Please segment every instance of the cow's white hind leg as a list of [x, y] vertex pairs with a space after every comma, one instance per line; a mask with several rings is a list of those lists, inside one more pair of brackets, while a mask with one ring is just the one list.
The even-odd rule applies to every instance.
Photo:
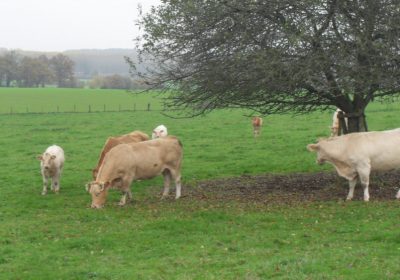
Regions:
[[357, 177], [352, 180], [349, 180], [349, 192], [346, 199], [346, 200], [351, 201], [354, 195], [354, 191], [357, 181]]
[[40, 194], [45, 195], [47, 194], [47, 190], [48, 178], [45, 177], [47, 176], [43, 176], [43, 186], [42, 193]]
[[59, 173], [55, 175], [52, 179], [52, 190], [56, 193], [58, 193], [60, 189], [60, 175]]
[[359, 171], [359, 175], [360, 181], [364, 191], [364, 195], [363, 197], [365, 202], [369, 201], [370, 198], [369, 193], [369, 178], [370, 172], [365, 170], [366, 171], [360, 172]]
[[177, 199], [181, 197], [181, 177], [180, 175], [175, 179], [176, 191], [176, 196], [175, 198]]
[[164, 182], [164, 186], [163, 193], [161, 199], [163, 199], [167, 197], [169, 193], [170, 189], [171, 177], [171, 172], [168, 170], [164, 170], [163, 173]]
[[400, 188], [396, 195], [396, 198], [399, 199], [400, 199]]

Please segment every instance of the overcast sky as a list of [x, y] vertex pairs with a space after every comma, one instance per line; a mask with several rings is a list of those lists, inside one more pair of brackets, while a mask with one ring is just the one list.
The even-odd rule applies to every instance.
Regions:
[[158, 5], [161, 0], [0, 0], [0, 48], [42, 51], [60, 51], [76, 49], [134, 48], [133, 40], [138, 32], [135, 22], [138, 16], [138, 4], [142, 5], [144, 11], [148, 11], [152, 5]]

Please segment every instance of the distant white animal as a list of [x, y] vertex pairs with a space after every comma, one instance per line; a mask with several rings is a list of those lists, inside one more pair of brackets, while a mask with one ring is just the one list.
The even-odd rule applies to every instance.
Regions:
[[161, 137], [165, 137], [169, 134], [168, 133], [166, 126], [162, 125], [157, 126], [153, 131], [152, 134], [152, 139], [161, 138]]
[[[333, 115], [332, 120], [331, 133], [331, 137], [338, 136], [339, 136], [340, 132], [340, 125], [339, 118], [338, 116], [339, 112], [344, 112], [338, 108], [337, 108]], [[346, 126], [348, 122], [348, 120], [347, 118], [343, 118], [345, 119]]]
[[60, 178], [64, 164], [65, 159], [64, 152], [62, 148], [56, 145], [51, 145], [53, 146], [48, 147], [45, 152], [41, 155], [37, 157], [40, 161], [41, 172], [43, 180], [43, 186], [42, 195], [47, 195], [47, 188], [48, 180], [50, 179], [52, 180], [51, 189], [56, 193], [58, 193], [60, 189]]

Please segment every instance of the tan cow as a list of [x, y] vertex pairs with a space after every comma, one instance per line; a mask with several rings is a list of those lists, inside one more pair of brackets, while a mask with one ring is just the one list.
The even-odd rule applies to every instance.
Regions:
[[[326, 162], [333, 164], [339, 176], [346, 178], [349, 182], [349, 192], [346, 200], [352, 200], [357, 179], [359, 179], [364, 189], [364, 201], [369, 201], [369, 177], [371, 171], [385, 171], [400, 168], [400, 129], [377, 132], [368, 132], [354, 133], [332, 138], [319, 140], [317, 144], [310, 144], [306, 147], [309, 151], [317, 153], [317, 163], [322, 164]], [[395, 197], [400, 198], [400, 190]]]
[[110, 137], [106, 140], [105, 144], [101, 152], [98, 162], [96, 166], [92, 171], [92, 175], [93, 179], [95, 179], [97, 175], [99, 169], [101, 165], [106, 154], [115, 146], [120, 144], [135, 143], [143, 141], [149, 140], [149, 136], [146, 134], [140, 131], [134, 131], [130, 133], [125, 135], [120, 136]]
[[137, 143], [121, 144], [111, 149], [106, 155], [95, 180], [91, 182], [86, 186], [87, 190], [92, 196], [91, 208], [100, 208], [104, 206], [106, 199], [108, 190], [112, 187], [119, 188], [123, 194], [119, 205], [124, 206], [132, 197], [130, 186], [133, 181], [145, 179], [149, 179], [162, 174], [164, 178], [164, 185], [163, 198], [168, 196], [171, 179], [175, 181], [176, 191], [176, 200], [181, 196], [181, 167], [183, 152], [181, 142], [175, 137], [170, 136]]
[[261, 132], [261, 128], [263, 123], [263, 119], [260, 117], [256, 116], [252, 118], [252, 122], [253, 130], [254, 137], [256, 137], [260, 136]]

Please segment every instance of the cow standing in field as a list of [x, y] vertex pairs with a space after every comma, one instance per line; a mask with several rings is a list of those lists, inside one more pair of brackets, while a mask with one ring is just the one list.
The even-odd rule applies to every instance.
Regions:
[[263, 119], [261, 117], [255, 116], [257, 117], [253, 117], [252, 120], [253, 131], [254, 137], [256, 137], [260, 136], [261, 132], [261, 128], [263, 123]]
[[[342, 128], [340, 122], [339, 117], [339, 113], [344, 113], [342, 110], [338, 109], [337, 108], [333, 115], [332, 120], [331, 133], [331, 137], [339, 136], [341, 133]], [[346, 126], [348, 121], [347, 118], [344, 118], [346, 124]]]
[[169, 134], [168, 133], [166, 126], [162, 125], [157, 126], [153, 131], [152, 134], [152, 139], [161, 138], [161, 137], [165, 137]]
[[[310, 144], [306, 147], [309, 151], [317, 153], [317, 163], [322, 164], [326, 162], [333, 164], [339, 176], [346, 178], [349, 182], [349, 192], [347, 196], [347, 200], [352, 200], [357, 179], [359, 179], [364, 190], [364, 201], [369, 201], [369, 177], [371, 171], [386, 171], [400, 168], [400, 129], [378, 132], [367, 132], [353, 133], [337, 137], [319, 140], [317, 144]], [[400, 198], [400, 190], [395, 197]]]
[[143, 141], [149, 140], [149, 136], [146, 134], [140, 131], [134, 131], [130, 133], [125, 135], [113, 137], [109, 137], [106, 141], [106, 142], [101, 152], [98, 162], [96, 166], [92, 171], [92, 175], [93, 179], [95, 179], [97, 175], [99, 169], [103, 161], [106, 154], [114, 147], [120, 144], [135, 143]]
[[40, 161], [41, 172], [43, 180], [43, 186], [42, 195], [47, 195], [47, 188], [48, 180], [51, 179], [51, 189], [56, 193], [58, 193], [60, 189], [60, 178], [64, 164], [65, 159], [64, 152], [62, 148], [56, 145], [51, 145], [53, 146], [48, 147], [44, 153], [37, 157]]
[[145, 179], [149, 179], [162, 174], [164, 178], [164, 185], [163, 198], [168, 196], [171, 180], [175, 180], [176, 194], [175, 198], [178, 199], [181, 195], [181, 166], [183, 154], [182, 144], [176, 137], [170, 136], [164, 138], [160, 138], [142, 142], [118, 145], [110, 150], [106, 155], [95, 180], [87, 184], [86, 188], [92, 197], [91, 208], [100, 208], [104, 206], [108, 191], [112, 187], [118, 188], [122, 191], [123, 195], [120, 201], [119, 205], [124, 206], [132, 197], [130, 186], [133, 181]]

